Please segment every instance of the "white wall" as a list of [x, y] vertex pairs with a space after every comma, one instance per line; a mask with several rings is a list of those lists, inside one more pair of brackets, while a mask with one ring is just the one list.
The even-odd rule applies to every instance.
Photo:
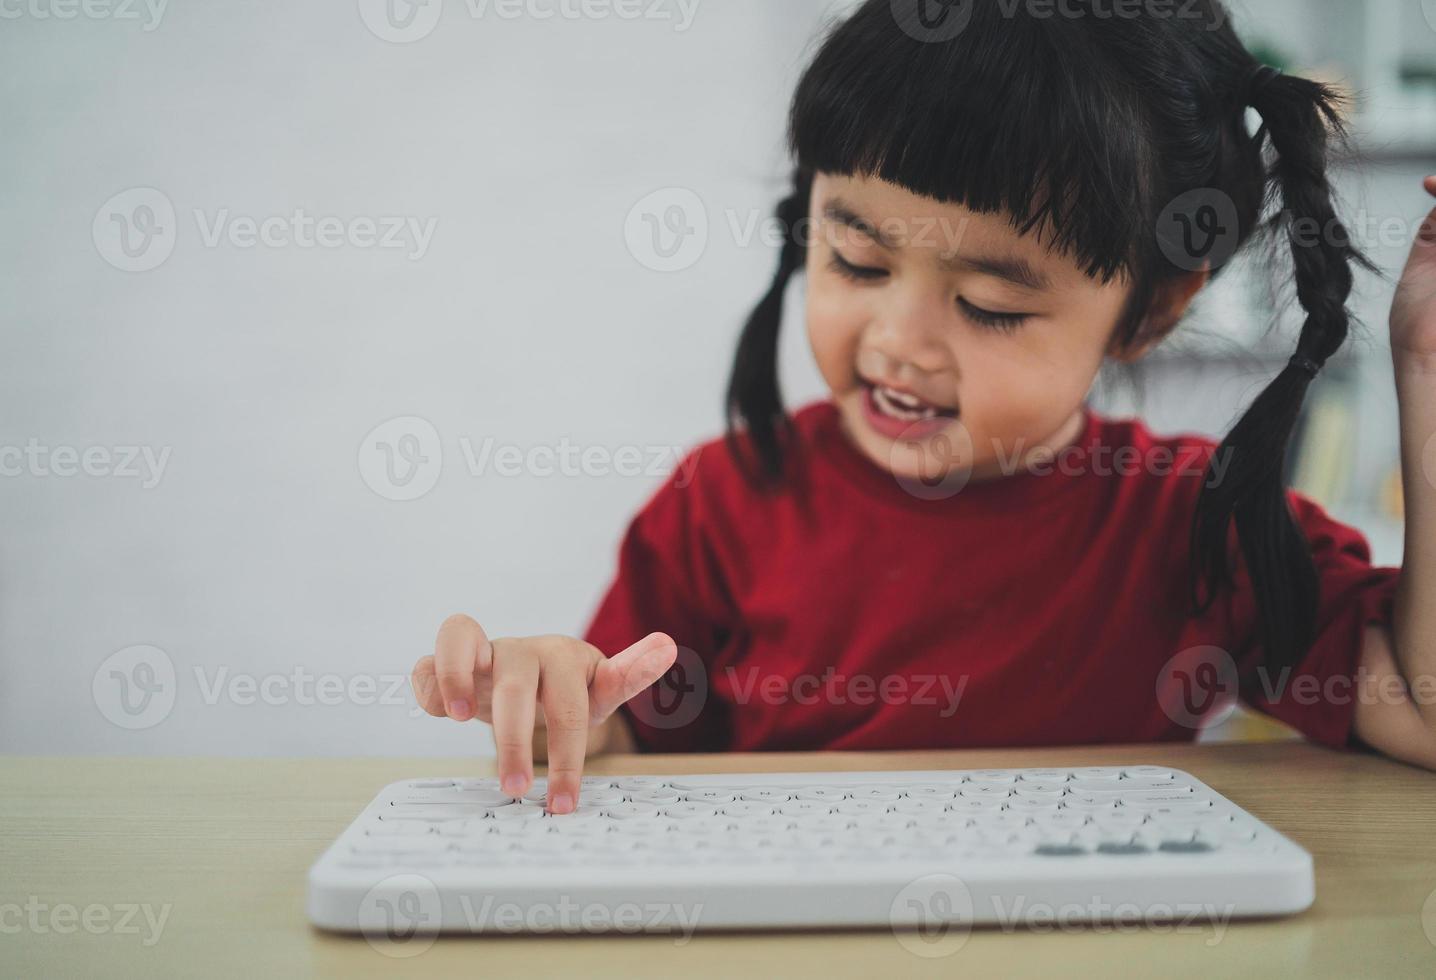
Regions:
[[[532, 447], [685, 447], [720, 432], [723, 376], [743, 314], [763, 290], [775, 252], [733, 242], [721, 212], [766, 214], [782, 187], [784, 105], [825, 4], [806, 0], [703, 0], [686, 31], [673, 21], [472, 19], [465, 4], [450, 0], [432, 34], [404, 45], [371, 34], [352, 1], [173, 4], [151, 32], [138, 22], [21, 18], [0, 23], [0, 130], [6, 142], [0, 191], [0, 446], [142, 447], [171, 454], [157, 487], [132, 479], [25, 475], [0, 480], [0, 750], [15, 752], [361, 754], [489, 751], [484, 729], [411, 718], [408, 703], [390, 705], [300, 704], [294, 671], [350, 678], [405, 677], [446, 613], [472, 611], [498, 635], [580, 631], [607, 583], [625, 522], [662, 477], [471, 476], [459, 439]], [[300, 207], [311, 216], [438, 219], [422, 259], [391, 249], [206, 246], [194, 215], [287, 216]], [[674, 185], [695, 190], [714, 218], [706, 254], [685, 272], [652, 272], [629, 254], [624, 219], [644, 195]], [[442, 479], [412, 503], [383, 500], [360, 478], [360, 443], [375, 425], [401, 415], [427, 419], [442, 439]], [[95, 215], [113, 194], [135, 186], [159, 189], [177, 211], [174, 253], [152, 271], [124, 272], [107, 263], [91, 233]], [[98, 711], [91, 684], [106, 657], [138, 643], [161, 648], [179, 674], [172, 711], [156, 700], [128, 731]], [[249, 706], [205, 690], [238, 674], [271, 679], [270, 698]], [[117, 691], [106, 667], [99, 680], [112, 715]]]

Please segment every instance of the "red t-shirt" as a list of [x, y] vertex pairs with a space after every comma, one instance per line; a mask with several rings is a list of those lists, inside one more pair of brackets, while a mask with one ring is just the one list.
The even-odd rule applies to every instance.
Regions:
[[1250, 585], [1238, 560], [1235, 586], [1198, 619], [1189, 615], [1188, 544], [1194, 506], [1216, 443], [1201, 437], [1156, 438], [1140, 421], [1106, 419], [1089, 412], [1082, 438], [1046, 470], [945, 487], [905, 486], [854, 448], [840, 427], [837, 407], [825, 400], [795, 412], [794, 479], [779, 493], [751, 488], [721, 439], [693, 450], [626, 528], [614, 581], [586, 630], [586, 639], [609, 656], [656, 630], [670, 634], [680, 646], [679, 661], [663, 680], [625, 707], [639, 744], [647, 751], [882, 750], [1188, 740], [1236, 697], [1329, 746], [1351, 745], [1355, 674], [1365, 624], [1389, 622], [1398, 569], [1372, 567], [1365, 538], [1293, 491], [1291, 505], [1312, 546], [1322, 586], [1316, 643], [1288, 675], [1261, 671]]

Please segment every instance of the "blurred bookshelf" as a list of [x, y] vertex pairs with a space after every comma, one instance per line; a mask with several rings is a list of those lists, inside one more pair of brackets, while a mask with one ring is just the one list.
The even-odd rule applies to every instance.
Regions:
[[[1400, 498], [1398, 423], [1386, 331], [1391, 299], [1419, 220], [1431, 207], [1419, 180], [1436, 169], [1436, 0], [1230, 0], [1235, 28], [1259, 59], [1295, 74], [1324, 80], [1347, 95], [1352, 152], [1332, 159], [1338, 212], [1364, 251], [1383, 271], [1378, 277], [1359, 270], [1351, 304], [1354, 319], [1352, 338], [1311, 387], [1287, 459], [1289, 484], [1365, 534], [1378, 565], [1400, 565], [1403, 547], [1402, 502]], [[1292, 288], [1290, 258], [1278, 251], [1273, 258], [1254, 242], [1200, 293], [1182, 326], [1161, 347], [1136, 365], [1108, 367], [1093, 393], [1093, 407], [1110, 415], [1139, 415], [1159, 434], [1196, 432], [1219, 439], [1293, 355], [1304, 315]], [[1239, 716], [1210, 733], [1238, 731], [1269, 736], [1280, 730]], [[1384, 232], [1391, 222], [1411, 233], [1404, 237]], [[1249, 125], [1253, 133], [1260, 121], [1254, 112]]]

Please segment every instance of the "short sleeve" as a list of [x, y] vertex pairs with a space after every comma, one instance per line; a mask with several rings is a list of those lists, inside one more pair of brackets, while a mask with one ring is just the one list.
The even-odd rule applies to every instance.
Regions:
[[1293, 490], [1288, 493], [1293, 515], [1309, 541], [1318, 576], [1319, 596], [1314, 643], [1296, 667], [1275, 671], [1262, 665], [1264, 651], [1256, 629], [1256, 608], [1244, 562], [1239, 561], [1230, 607], [1241, 698], [1248, 705], [1292, 727], [1314, 742], [1336, 748], [1359, 746], [1352, 729], [1356, 703], [1356, 677], [1366, 628], [1371, 625], [1391, 626], [1399, 568], [1372, 566], [1368, 542], [1359, 531], [1332, 519], [1320, 505]]
[[620, 547], [616, 574], [588, 625], [584, 638], [610, 657], [655, 631], [667, 633], [679, 646], [678, 660], [666, 676], [622, 708], [643, 752], [721, 751], [728, 742], [728, 724], [721, 705], [708, 695], [705, 664], [727, 635], [722, 588], [704, 535], [697, 500], [701, 478], [696, 452], [689, 455], [628, 525]]

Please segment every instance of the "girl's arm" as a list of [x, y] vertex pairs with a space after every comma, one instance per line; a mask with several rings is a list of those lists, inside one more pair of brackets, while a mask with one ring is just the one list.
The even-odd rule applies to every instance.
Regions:
[[[1436, 214], [1434, 210], [1422, 225], [1396, 295], [1391, 318], [1391, 338], [1398, 400], [1406, 518], [1405, 557], [1397, 591], [1391, 635], [1379, 628], [1367, 629], [1361, 657], [1361, 681], [1354, 722], [1356, 732], [1366, 743], [1392, 757], [1436, 770]], [[1425, 179], [1425, 189], [1436, 197], [1436, 175]]]

